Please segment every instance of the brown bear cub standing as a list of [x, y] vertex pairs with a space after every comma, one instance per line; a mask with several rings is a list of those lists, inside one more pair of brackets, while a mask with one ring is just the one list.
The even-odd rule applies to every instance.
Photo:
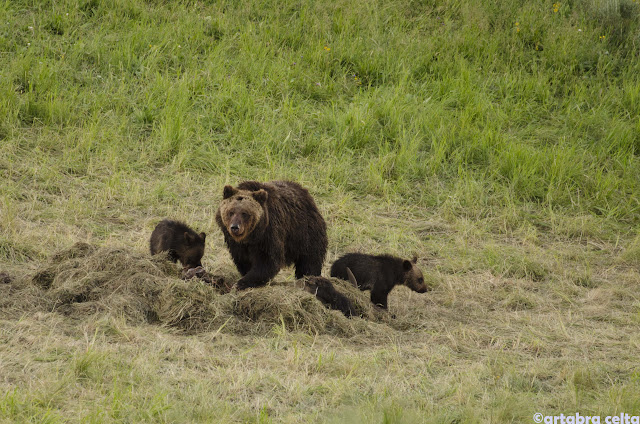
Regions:
[[297, 183], [289, 181], [275, 181], [267, 183], [252, 181], [244, 181], [236, 187], [224, 186], [223, 197], [215, 219], [224, 235], [225, 241], [235, 264], [242, 277], [237, 284], [237, 289], [262, 286], [277, 274], [281, 268], [294, 263], [296, 278], [320, 275], [328, 244], [325, 222], [308, 191]]
[[372, 303], [385, 309], [388, 309], [388, 295], [394, 286], [402, 284], [419, 293], [423, 293], [427, 290], [421, 270], [415, 265], [417, 261], [416, 257], [411, 261], [388, 255], [380, 255], [376, 256], [358, 253], [349, 253], [338, 259], [331, 267], [330, 275], [345, 280], [349, 279], [347, 270], [350, 269], [354, 276], [359, 290], [371, 290], [371, 299]]
[[199, 234], [182, 222], [165, 219], [156, 226], [152, 234], [150, 240], [150, 250], [152, 255], [165, 251], [169, 252], [169, 257], [174, 263], [179, 260], [185, 269], [194, 268], [201, 266], [201, 259], [204, 253], [206, 234], [203, 232]]

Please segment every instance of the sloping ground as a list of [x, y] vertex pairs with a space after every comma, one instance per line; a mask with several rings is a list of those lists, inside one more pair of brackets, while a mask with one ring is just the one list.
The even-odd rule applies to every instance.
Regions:
[[335, 286], [350, 299], [363, 318], [348, 319], [337, 311], [328, 310], [312, 295], [302, 290], [303, 281], [289, 282], [274, 282], [266, 287], [238, 292], [223, 293], [218, 289], [197, 279], [185, 281], [181, 280], [176, 266], [161, 256], [141, 255], [122, 248], [100, 248], [84, 243], [77, 243], [69, 249], [53, 255], [47, 264], [33, 275], [19, 276], [11, 283], [1, 285], [0, 315], [9, 319], [41, 311], [54, 311], [75, 320], [83, 320], [90, 316], [103, 315], [126, 318], [129, 324], [155, 324], [178, 328], [190, 333], [217, 330], [239, 334], [259, 334], [268, 332], [274, 325], [284, 325], [287, 329], [347, 336], [357, 333], [382, 331], [380, 325], [368, 321], [385, 319], [384, 314], [374, 313], [366, 294], [340, 280], [332, 280]]

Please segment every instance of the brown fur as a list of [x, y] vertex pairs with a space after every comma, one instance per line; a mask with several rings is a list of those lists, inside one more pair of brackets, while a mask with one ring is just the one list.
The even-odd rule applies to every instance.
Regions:
[[203, 232], [198, 234], [182, 222], [165, 219], [158, 224], [152, 233], [150, 240], [150, 251], [152, 255], [156, 254], [163, 251], [167, 251], [171, 260], [174, 262], [180, 261], [184, 268], [195, 268], [202, 265], [200, 260], [204, 254], [206, 234]]
[[341, 311], [346, 317], [356, 316], [355, 308], [350, 300], [344, 295], [337, 290], [336, 290], [331, 281], [323, 277], [318, 276], [314, 276], [308, 278], [305, 282], [304, 289], [315, 296], [322, 303], [328, 308]]
[[388, 293], [397, 285], [402, 284], [419, 293], [423, 293], [427, 291], [422, 272], [416, 265], [418, 257], [414, 257], [411, 261], [388, 255], [381, 255], [377, 256], [358, 253], [350, 253], [343, 256], [331, 266], [330, 276], [352, 281], [349, 277], [349, 269], [357, 281], [356, 285], [362, 290], [371, 290], [371, 300], [374, 304], [386, 309], [388, 305]]

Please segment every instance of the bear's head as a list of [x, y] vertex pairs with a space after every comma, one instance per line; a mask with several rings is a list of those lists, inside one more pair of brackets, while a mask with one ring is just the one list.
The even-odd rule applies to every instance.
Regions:
[[201, 260], [204, 254], [206, 234], [203, 232], [199, 234], [193, 234], [188, 232], [184, 232], [184, 242], [180, 246], [180, 251], [177, 252], [181, 263], [185, 269], [195, 268], [201, 266]]
[[265, 207], [268, 197], [268, 192], [262, 189], [256, 191], [242, 190], [234, 188], [230, 186], [225, 186], [223, 193], [223, 200], [219, 208], [219, 212], [221, 220], [226, 230], [233, 239], [237, 242], [241, 242], [247, 238], [256, 228], [263, 218], [267, 220], [267, 213]]
[[428, 289], [424, 282], [424, 278], [422, 273], [420, 269], [416, 266], [417, 261], [417, 257], [414, 257], [411, 261], [407, 260], [403, 260], [403, 272], [404, 270], [403, 279], [404, 280], [403, 284], [410, 288], [410, 289], [419, 293], [425, 293]]

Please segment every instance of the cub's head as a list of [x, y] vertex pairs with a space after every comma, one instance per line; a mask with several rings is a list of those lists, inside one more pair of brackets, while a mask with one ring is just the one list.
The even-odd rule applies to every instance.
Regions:
[[410, 288], [410, 289], [419, 293], [425, 293], [428, 289], [424, 282], [424, 278], [422, 273], [420, 269], [416, 266], [417, 261], [417, 257], [414, 257], [411, 261], [407, 260], [403, 260], [404, 279], [403, 277], [404, 283], [403, 284]]
[[188, 232], [184, 232], [184, 242], [182, 245], [181, 251], [177, 252], [179, 256], [180, 261], [185, 269], [194, 268], [201, 266], [201, 260], [204, 254], [206, 234], [203, 232], [199, 234], [193, 234]]
[[256, 191], [242, 190], [234, 188], [230, 186], [225, 186], [223, 193], [223, 200], [220, 205], [219, 212], [221, 220], [226, 230], [236, 242], [241, 242], [247, 238], [253, 231], [261, 220], [265, 215], [265, 205], [268, 198], [268, 193], [262, 189]]

